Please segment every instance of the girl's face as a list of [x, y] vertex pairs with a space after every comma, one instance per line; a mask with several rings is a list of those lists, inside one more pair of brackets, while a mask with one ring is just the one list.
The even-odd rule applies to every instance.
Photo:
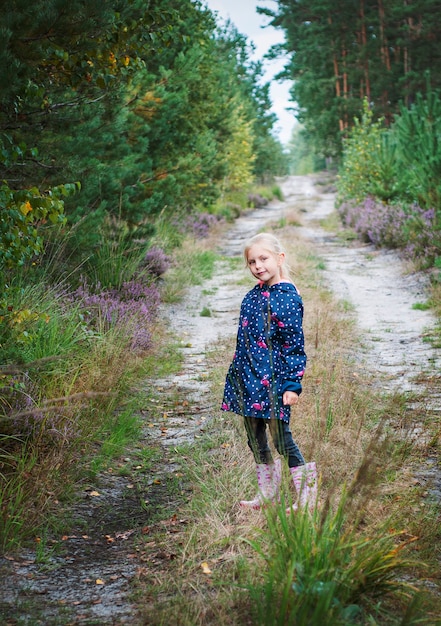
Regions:
[[262, 244], [255, 244], [248, 250], [247, 259], [248, 267], [255, 278], [271, 286], [281, 281], [281, 268], [284, 261], [284, 253], [275, 254], [266, 249]]

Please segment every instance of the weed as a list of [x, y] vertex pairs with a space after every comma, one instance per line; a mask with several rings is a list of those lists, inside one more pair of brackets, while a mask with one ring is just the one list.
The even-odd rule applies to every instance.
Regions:
[[428, 310], [431, 308], [431, 304], [428, 302], [424, 303], [415, 303], [412, 305], [412, 309], [416, 310], [420, 310], [423, 311]]
[[217, 258], [216, 254], [210, 250], [201, 250], [189, 245], [181, 247], [176, 253], [173, 266], [165, 276], [161, 291], [162, 299], [166, 303], [176, 302], [182, 299], [188, 285], [199, 285], [205, 280], [211, 278], [214, 270], [215, 262]]

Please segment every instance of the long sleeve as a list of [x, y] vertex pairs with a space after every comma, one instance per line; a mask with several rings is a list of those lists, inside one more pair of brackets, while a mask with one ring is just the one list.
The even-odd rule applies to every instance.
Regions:
[[290, 390], [300, 394], [302, 390], [302, 382], [307, 360], [304, 344], [303, 321], [303, 305], [299, 295], [288, 292], [280, 294], [272, 309], [272, 322], [274, 326], [274, 344], [278, 346], [280, 358], [281, 393]]

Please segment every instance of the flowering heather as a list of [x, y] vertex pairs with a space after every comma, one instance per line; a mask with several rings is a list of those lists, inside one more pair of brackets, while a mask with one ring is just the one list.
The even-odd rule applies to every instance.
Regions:
[[152, 276], [159, 277], [167, 271], [171, 265], [171, 261], [170, 257], [166, 255], [163, 249], [157, 246], [152, 246], [147, 252], [144, 258], [143, 265], [148, 271]]
[[426, 264], [432, 262], [440, 253], [440, 234], [436, 224], [436, 213], [434, 209], [423, 209], [416, 204], [406, 207], [395, 204], [385, 204], [369, 196], [360, 204], [348, 202], [342, 204], [339, 208], [339, 213], [344, 224], [354, 229], [362, 240], [370, 242], [379, 247], [399, 248], [406, 257]]
[[101, 290], [99, 284], [93, 289], [84, 281], [73, 294], [73, 298], [83, 311], [85, 321], [91, 328], [100, 329], [104, 326], [104, 330], [109, 329], [113, 326], [117, 326], [123, 334], [130, 337], [132, 350], [141, 351], [151, 347], [151, 335], [150, 330], [152, 323], [156, 317], [160, 299], [159, 291], [155, 285], [148, 285], [139, 280], [132, 280], [124, 283], [120, 289], [113, 289]]
[[403, 209], [397, 205], [389, 205], [378, 201], [371, 197], [367, 197], [361, 204], [357, 204], [348, 202], [341, 205], [339, 211], [341, 217], [344, 224], [353, 228], [362, 240], [372, 243], [377, 246], [385, 246], [393, 248], [402, 247], [404, 243], [403, 227], [406, 220], [407, 216]]
[[207, 213], [191, 213], [174, 224], [181, 233], [189, 233], [198, 239], [206, 238], [209, 235], [210, 229], [223, 219], [221, 216], [219, 216]]
[[404, 252], [407, 257], [413, 259], [423, 262], [425, 266], [430, 266], [441, 253], [441, 234], [437, 222], [436, 212], [434, 208], [424, 209], [415, 204], [411, 208], [411, 212], [407, 221], [404, 227], [406, 235], [406, 245]]

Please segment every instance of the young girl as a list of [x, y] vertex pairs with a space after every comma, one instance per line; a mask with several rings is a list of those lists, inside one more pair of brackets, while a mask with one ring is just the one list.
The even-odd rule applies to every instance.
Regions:
[[274, 463], [267, 438], [267, 426], [270, 432], [277, 451], [287, 459], [299, 501], [292, 506], [295, 511], [299, 506], [313, 508], [317, 498], [317, 478], [315, 462], [307, 464], [293, 439], [289, 426], [291, 406], [297, 404], [302, 388], [301, 383], [306, 363], [302, 325], [303, 307], [300, 295], [289, 276], [289, 269], [285, 262], [285, 254], [278, 239], [271, 234], [263, 233], [250, 238], [244, 249], [244, 255], [247, 266], [259, 283], [242, 300], [235, 353], [226, 378], [222, 409], [243, 416], [249, 444], [256, 463], [258, 493], [254, 499], [241, 501], [240, 506], [258, 509], [267, 501], [273, 501], [277, 498], [281, 481], [281, 468], [280, 459]]

